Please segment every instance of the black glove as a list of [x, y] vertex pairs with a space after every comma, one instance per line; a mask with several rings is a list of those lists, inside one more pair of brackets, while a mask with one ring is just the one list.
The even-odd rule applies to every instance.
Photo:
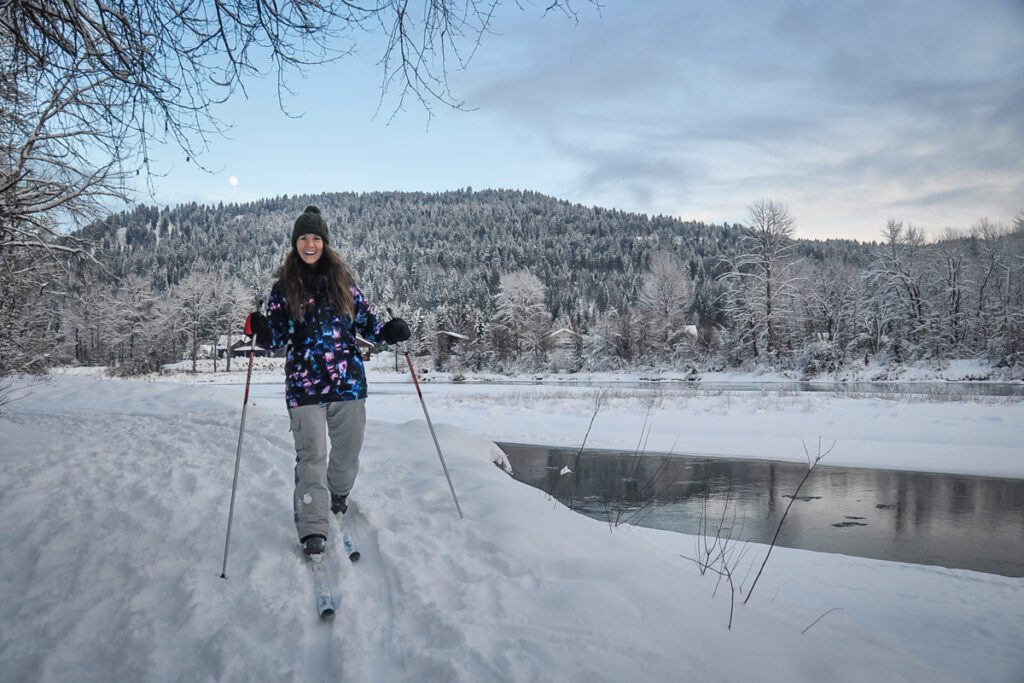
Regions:
[[272, 341], [272, 335], [269, 323], [266, 317], [258, 311], [249, 314], [247, 318], [245, 329], [246, 334], [250, 334], [255, 337], [256, 344], [265, 348], [269, 348]]
[[393, 318], [385, 323], [381, 330], [381, 337], [387, 344], [394, 344], [408, 340], [411, 336], [410, 328], [406, 322], [400, 318]]

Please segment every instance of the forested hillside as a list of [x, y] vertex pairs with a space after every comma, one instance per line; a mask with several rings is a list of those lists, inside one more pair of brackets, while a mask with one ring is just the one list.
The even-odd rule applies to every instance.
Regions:
[[423, 308], [466, 303], [485, 309], [503, 274], [525, 269], [539, 277], [546, 287], [545, 305], [554, 315], [595, 307], [600, 313], [635, 296], [638, 280], [653, 252], [675, 252], [695, 278], [703, 262], [735, 247], [738, 229], [573, 205], [535, 193], [468, 190], [438, 194], [410, 193], [333, 194], [274, 198], [250, 204], [209, 207], [192, 204], [161, 210], [150, 206], [115, 215], [87, 232], [111, 254], [113, 269], [118, 275], [132, 273], [151, 280], [157, 290], [173, 286], [193, 270], [228, 270], [245, 276], [249, 284], [270, 286], [270, 270], [282, 261], [289, 246], [291, 223], [307, 204], [317, 204], [331, 227], [331, 245], [340, 250], [374, 298]]
[[984, 357], [995, 363], [1019, 363], [1024, 326], [1024, 220], [1008, 227], [985, 222], [928, 244], [918, 229], [895, 222], [879, 227], [879, 243], [793, 240], [793, 222], [785, 208], [770, 201], [755, 202], [747, 225], [711, 225], [581, 206], [530, 192], [468, 189], [443, 193], [344, 193], [274, 198], [246, 204], [163, 208], [142, 206], [88, 227], [82, 234], [98, 245], [110, 272], [95, 272], [92, 284], [60, 300], [59, 353], [71, 361], [108, 363], [126, 372], [156, 369], [163, 362], [202, 354], [202, 344], [222, 334], [235, 334], [244, 313], [271, 287], [272, 271], [288, 251], [291, 223], [307, 204], [319, 205], [331, 228], [331, 245], [341, 251], [379, 311], [389, 308], [413, 322], [415, 350], [431, 354], [437, 367], [508, 371], [702, 367], [758, 363], [816, 373], [875, 358], [895, 362], [925, 358]]

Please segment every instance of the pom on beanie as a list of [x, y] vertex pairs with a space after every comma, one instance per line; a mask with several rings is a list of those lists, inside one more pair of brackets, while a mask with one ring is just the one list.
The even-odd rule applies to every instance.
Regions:
[[297, 241], [301, 235], [308, 234], [314, 234], [319, 236], [323, 239], [325, 246], [329, 244], [329, 236], [327, 223], [323, 218], [318, 207], [310, 205], [306, 207], [303, 213], [295, 220], [291, 236], [291, 243], [293, 248], [295, 248]]

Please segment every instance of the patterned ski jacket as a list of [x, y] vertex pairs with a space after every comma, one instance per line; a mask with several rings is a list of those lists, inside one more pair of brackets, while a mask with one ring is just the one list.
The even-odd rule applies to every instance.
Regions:
[[267, 306], [267, 317], [272, 333], [271, 348], [276, 349], [288, 345], [286, 364], [286, 399], [288, 408], [346, 400], [365, 399], [367, 394], [365, 368], [356, 341], [356, 334], [371, 342], [377, 342], [383, 322], [376, 319], [369, 303], [361, 291], [354, 284], [351, 289], [354, 299], [354, 318], [334, 311], [325, 290], [321, 287], [309, 300], [314, 304], [302, 323], [293, 320], [282, 287], [279, 282], [272, 287]]

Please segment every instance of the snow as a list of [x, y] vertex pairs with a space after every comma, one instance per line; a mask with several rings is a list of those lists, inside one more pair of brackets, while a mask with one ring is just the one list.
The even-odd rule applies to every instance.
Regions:
[[[409, 379], [373, 368], [361, 470], [347, 522], [362, 546], [360, 563], [347, 563], [334, 533], [327, 565], [341, 606], [333, 624], [317, 620], [309, 571], [300, 556], [291, 517], [292, 452], [279, 366], [260, 358], [247, 423], [226, 581], [220, 575], [245, 366], [240, 361], [230, 374], [164, 377], [163, 381], [111, 380], [83, 370], [57, 375], [6, 406], [0, 417], [0, 574], [6, 587], [0, 602], [0, 679], [15, 681], [207, 680], [502, 681], [751, 681], [1021, 681], [1024, 670], [1024, 579], [777, 548], [749, 604], [739, 605], [729, 630], [729, 592], [687, 560], [697, 539], [685, 535], [609, 526], [576, 514], [502, 472], [495, 440], [578, 445], [593, 414], [598, 388], [551, 386], [427, 385], [423, 388], [466, 519], [459, 519]], [[830, 462], [1024, 477], [1020, 399], [945, 402], [730, 392], [646, 395], [631, 388], [606, 392], [588, 443], [634, 448], [645, 418], [653, 427], [648, 450], [691, 451], [803, 460], [801, 441], [838, 440]], [[759, 564], [765, 547], [752, 546], [748, 562]]]

